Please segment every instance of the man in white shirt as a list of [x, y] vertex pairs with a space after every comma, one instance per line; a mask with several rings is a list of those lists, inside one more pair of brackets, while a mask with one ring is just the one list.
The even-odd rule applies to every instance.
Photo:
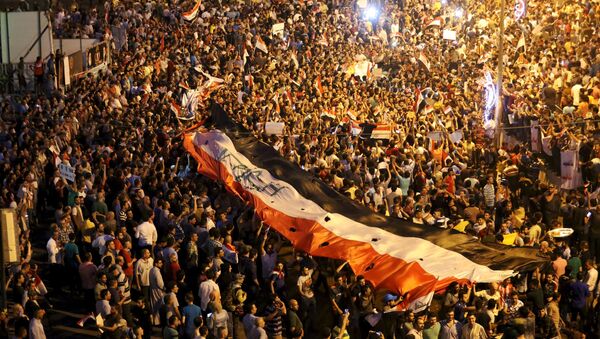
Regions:
[[62, 288], [61, 284], [64, 272], [64, 267], [62, 263], [62, 253], [63, 247], [59, 240], [59, 232], [57, 228], [53, 228], [51, 237], [48, 241], [46, 247], [48, 254], [48, 262], [50, 263], [49, 272], [49, 280], [50, 284], [53, 288], [58, 289]]
[[150, 271], [154, 265], [154, 260], [150, 255], [150, 251], [147, 249], [142, 249], [142, 258], [136, 261], [135, 268], [135, 275], [136, 279], [135, 282], [137, 287], [142, 293], [145, 299], [149, 301], [150, 277]]
[[588, 259], [585, 263], [586, 273], [586, 277], [585, 282], [588, 286], [590, 293], [590, 297], [594, 298], [593, 297], [598, 279], [598, 272], [592, 260]]
[[135, 236], [138, 240], [138, 244], [140, 248], [144, 248], [151, 249], [156, 244], [158, 235], [157, 234], [157, 230], [153, 222], [154, 217], [154, 213], [149, 213], [149, 218], [144, 222], [136, 227]]
[[48, 252], [48, 260], [50, 264], [59, 264], [61, 260], [59, 259], [60, 250], [58, 242], [58, 239], [59, 233], [57, 229], [54, 229], [51, 238], [49, 239], [47, 243], [46, 248]]
[[29, 329], [29, 338], [34, 339], [46, 339], [44, 328], [42, 323], [42, 319], [45, 314], [45, 310], [40, 308], [34, 312], [34, 317], [30, 320]]
[[497, 301], [496, 307], [493, 311], [494, 315], [497, 316], [499, 308], [503, 308], [504, 306], [505, 305], [500, 305], [501, 297], [500, 293], [498, 290], [498, 284], [496, 283], [490, 283], [488, 289], [486, 290], [478, 291], [474, 290], [474, 294], [476, 297], [483, 298], [486, 302], [490, 300], [491, 299], [493, 299]]
[[[200, 305], [203, 312], [207, 312], [208, 304], [213, 300], [220, 301], [220, 291], [219, 287], [214, 280], [215, 280], [215, 275], [214, 271], [210, 270], [206, 273], [207, 280], [200, 284], [198, 294], [200, 298], [201, 303]], [[214, 299], [211, 298], [214, 297]]]

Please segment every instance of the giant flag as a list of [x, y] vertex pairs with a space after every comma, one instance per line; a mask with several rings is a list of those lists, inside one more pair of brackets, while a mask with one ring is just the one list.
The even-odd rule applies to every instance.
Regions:
[[377, 287], [390, 290], [405, 297], [398, 308], [404, 309], [423, 310], [431, 301], [434, 293], [442, 291], [452, 282], [496, 282], [511, 276], [520, 271], [533, 269], [544, 261], [531, 250], [494, 244], [486, 246], [470, 236], [450, 230], [444, 230], [390, 218], [372, 212], [366, 207], [356, 204], [321, 181], [279, 155], [271, 146], [249, 135], [247, 130], [230, 120], [220, 106], [212, 104], [210, 108], [212, 112], [211, 122], [201, 131], [188, 131], [184, 137], [184, 146], [198, 164], [198, 172], [224, 184], [227, 190], [253, 205], [256, 213], [264, 222], [290, 240], [295, 247], [314, 255], [347, 261], [355, 273], [362, 275]]

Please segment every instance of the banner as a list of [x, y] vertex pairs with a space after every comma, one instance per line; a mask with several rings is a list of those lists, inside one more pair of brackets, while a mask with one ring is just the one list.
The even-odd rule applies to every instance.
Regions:
[[78, 74], [82, 73], [84, 71], [83, 62], [83, 55], [81, 51], [78, 51], [68, 56], [68, 64], [69, 72], [68, 70], [71, 80], [71, 81], [75, 79], [76, 78]]
[[108, 54], [106, 43], [101, 43], [89, 48], [86, 52], [86, 69], [90, 69], [98, 66], [103, 63], [107, 62]]
[[443, 38], [444, 40], [448, 40], [455, 41], [456, 39], [456, 31], [450, 30], [443, 30]]
[[265, 133], [268, 135], [282, 135], [285, 124], [282, 122], [266, 122], [265, 127]]
[[70, 85], [71, 81], [71, 75], [70, 71], [71, 69], [70, 65], [69, 56], [64, 56], [62, 61], [63, 61], [61, 65], [63, 73], [63, 79], [64, 85]]
[[451, 141], [456, 144], [457, 143], [458, 143], [462, 140], [463, 136], [463, 131], [461, 130], [457, 130], [449, 135]]
[[268, 49], [265, 43], [261, 37], [259, 36], [257, 36], [255, 45], [255, 49], [258, 49], [267, 54], [268, 54]]
[[272, 35], [274, 36], [278, 36], [281, 38], [283, 38], [285, 23], [277, 23], [272, 26]]
[[561, 151], [561, 189], [576, 189], [582, 185], [582, 178], [581, 173], [579, 167], [578, 156], [578, 152], [574, 150]]
[[404, 297], [399, 309], [422, 310], [427, 306], [434, 292], [444, 290], [451, 282], [497, 282], [515, 274], [515, 270], [533, 269], [545, 260], [535, 256], [535, 250], [523, 248], [512, 248], [494, 244], [484, 245], [467, 235], [390, 218], [374, 213], [365, 206], [360, 206], [284, 158], [271, 147], [248, 135], [248, 131], [240, 125], [231, 122], [221, 107], [215, 104], [211, 108], [213, 125], [221, 129], [204, 132], [189, 132], [184, 135], [184, 146], [198, 164], [198, 171], [203, 175], [223, 183], [228, 191], [252, 205], [261, 220], [291, 241], [294, 247], [314, 255], [347, 261], [354, 272], [363, 276], [377, 287], [387, 289]]
[[430, 131], [429, 133], [428, 131], [427, 137], [432, 141], [438, 142], [442, 140], [442, 135], [444, 134], [440, 131]]
[[418, 60], [421, 64], [427, 71], [429, 74], [430, 70], [430, 63], [428, 59], [423, 52], [420, 52], [419, 55]]
[[71, 182], [75, 182], [75, 169], [69, 165], [64, 163], [60, 163], [58, 166], [60, 174], [61, 177]]
[[125, 46], [127, 42], [127, 34], [126, 25], [116, 26], [112, 25], [110, 29], [111, 29], [111, 34], [113, 38], [113, 43], [114, 47], [117, 51], [121, 51]]

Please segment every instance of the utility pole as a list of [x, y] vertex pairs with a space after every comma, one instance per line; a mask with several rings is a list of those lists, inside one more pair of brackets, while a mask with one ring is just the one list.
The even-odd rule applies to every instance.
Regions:
[[503, 98], [503, 84], [504, 52], [504, 26], [505, 12], [506, 0], [500, 0], [500, 7], [499, 26], [497, 46], [498, 53], [497, 70], [497, 83], [496, 87], [497, 93], [497, 99], [495, 115], [495, 134], [496, 144], [499, 148], [502, 144], [502, 128]]

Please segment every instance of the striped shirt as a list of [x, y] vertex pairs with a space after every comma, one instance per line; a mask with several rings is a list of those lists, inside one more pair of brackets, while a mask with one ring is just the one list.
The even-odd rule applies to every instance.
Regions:
[[278, 314], [270, 320], [267, 320], [265, 328], [270, 337], [281, 336], [282, 334], [282, 326], [283, 328], [282, 321], [281, 313], [272, 303], [266, 307], [265, 311], [267, 315], [269, 315], [275, 312], [278, 312]]
[[483, 188], [483, 193], [485, 201], [486, 206], [489, 207], [493, 207], [493, 206], [495, 202], [495, 188], [493, 184], [492, 184], [487, 183]]
[[123, 300], [124, 300], [124, 304], [130, 303], [131, 301], [131, 296], [130, 285], [127, 277], [122, 271], [117, 278], [118, 286], [120, 292], [121, 292]]

